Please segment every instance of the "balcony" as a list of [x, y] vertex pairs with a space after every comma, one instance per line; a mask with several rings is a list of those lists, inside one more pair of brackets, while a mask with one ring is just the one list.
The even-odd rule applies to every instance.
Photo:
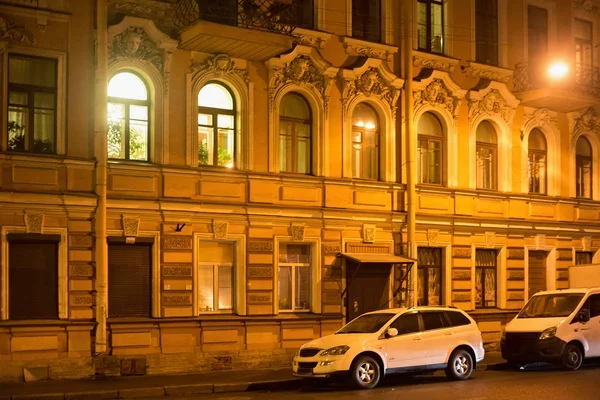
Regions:
[[515, 65], [513, 84], [515, 95], [520, 101], [522, 105], [540, 108], [547, 108], [559, 112], [570, 112], [592, 106], [600, 100], [600, 68], [582, 65], [577, 64], [569, 70], [564, 78], [558, 79], [553, 79], [548, 76], [545, 63], [534, 64], [526, 61]]
[[221, 53], [227, 54], [231, 57], [263, 61], [291, 49], [293, 42], [291, 34], [296, 27], [313, 29], [313, 0], [179, 0], [176, 9], [175, 23], [181, 34], [181, 48], [188, 50], [214, 54]]

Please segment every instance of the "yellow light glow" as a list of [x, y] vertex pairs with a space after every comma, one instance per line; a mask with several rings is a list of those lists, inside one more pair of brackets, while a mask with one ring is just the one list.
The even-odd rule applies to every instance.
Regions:
[[567, 75], [568, 71], [569, 70], [568, 65], [563, 62], [558, 61], [551, 64], [548, 69], [549, 76], [554, 79], [559, 79], [563, 78]]
[[373, 129], [375, 128], [375, 124], [371, 122], [367, 122], [366, 127], [368, 129]]
[[229, 163], [225, 166], [228, 168], [233, 168], [233, 163]]
[[356, 126], [360, 127], [364, 127], [365, 126], [363, 121], [361, 120], [362, 121], [358, 121], [356, 125]]

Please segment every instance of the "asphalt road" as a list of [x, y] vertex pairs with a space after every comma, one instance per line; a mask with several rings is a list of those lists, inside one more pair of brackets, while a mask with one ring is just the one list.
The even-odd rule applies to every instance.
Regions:
[[401, 400], [411, 399], [428, 400], [480, 400], [511, 399], [525, 400], [529, 399], [592, 400], [600, 400], [600, 366], [585, 367], [579, 371], [571, 372], [556, 369], [538, 369], [522, 371], [478, 371], [467, 381], [449, 381], [444, 376], [406, 377], [388, 379], [376, 389], [361, 391], [352, 390], [347, 387], [331, 387], [325, 388], [309, 387], [295, 392], [251, 392], [191, 397], [185, 399], [206, 400], [318, 400], [346, 399]]

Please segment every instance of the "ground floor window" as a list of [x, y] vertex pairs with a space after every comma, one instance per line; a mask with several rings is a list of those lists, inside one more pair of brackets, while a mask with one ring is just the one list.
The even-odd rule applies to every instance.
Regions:
[[476, 289], [476, 296], [475, 298], [476, 308], [485, 308], [496, 307], [497, 285], [497, 254], [496, 250], [478, 249], [476, 251], [475, 269]]
[[9, 320], [58, 319], [59, 315], [58, 304], [58, 249], [61, 235], [15, 234], [7, 235], [8, 243], [8, 316]]
[[234, 289], [235, 259], [234, 255], [235, 247], [234, 243], [207, 240], [198, 242], [198, 274], [197, 278], [198, 282], [198, 309], [199, 313], [205, 313], [220, 312], [231, 313], [234, 309]]
[[137, 238], [135, 244], [126, 244], [122, 238], [109, 238], [108, 253], [108, 318], [119, 317], [151, 317], [152, 299], [152, 250], [153, 240], [149, 238]]
[[592, 263], [593, 255], [595, 253], [591, 252], [577, 251], [575, 255], [575, 264], [578, 265], [590, 264]]
[[288, 244], [282, 243], [279, 248], [278, 281], [278, 297], [279, 311], [310, 311], [311, 265], [311, 250], [310, 245], [304, 245]]
[[436, 248], [422, 247], [418, 249], [418, 281], [417, 302], [419, 306], [424, 305], [442, 305], [442, 248]]

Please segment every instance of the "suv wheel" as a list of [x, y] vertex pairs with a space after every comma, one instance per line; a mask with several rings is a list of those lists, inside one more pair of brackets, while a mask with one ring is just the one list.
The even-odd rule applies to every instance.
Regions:
[[360, 389], [370, 389], [376, 387], [379, 382], [381, 373], [380, 372], [380, 367], [376, 360], [369, 356], [359, 356], [353, 363], [351, 369], [351, 377], [354, 384]]
[[450, 357], [448, 363], [447, 367], [445, 371], [447, 376], [452, 379], [460, 380], [464, 380], [469, 378], [473, 371], [473, 360], [470, 354], [465, 350], [460, 349], [453, 352]]
[[575, 370], [579, 369], [582, 364], [583, 359], [583, 355], [580, 349], [577, 345], [573, 344], [568, 344], [565, 348], [562, 355], [561, 362], [564, 368], [570, 370]]

